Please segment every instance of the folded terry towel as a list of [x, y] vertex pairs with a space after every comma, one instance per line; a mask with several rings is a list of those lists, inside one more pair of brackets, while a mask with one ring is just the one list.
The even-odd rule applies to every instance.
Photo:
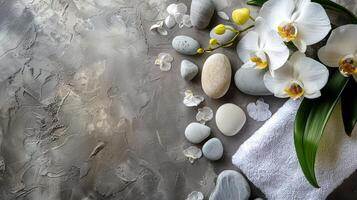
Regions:
[[293, 140], [293, 127], [295, 115], [300, 102], [298, 101], [288, 100], [271, 118], [244, 143], [240, 147], [232, 159], [234, 165], [240, 168], [250, 181], [264, 192], [267, 198], [273, 200], [293, 200], [297, 199], [314, 200], [325, 199], [342, 181], [353, 173], [357, 167], [357, 129], [355, 128], [350, 138], [344, 133], [339, 104], [331, 117], [326, 129], [318, 150], [316, 162], [316, 173], [317, 179], [321, 188], [317, 189], [311, 186], [304, 177], [296, 156]]

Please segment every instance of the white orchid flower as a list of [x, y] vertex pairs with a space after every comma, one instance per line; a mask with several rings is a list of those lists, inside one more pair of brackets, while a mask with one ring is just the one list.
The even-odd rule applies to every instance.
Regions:
[[259, 16], [263, 17], [267, 22], [271, 28], [278, 32], [282, 39], [286, 42], [292, 41], [297, 48], [302, 52], [306, 52], [306, 46], [314, 44], [320, 41], [327, 35], [331, 28], [330, 21], [325, 11], [321, 5], [313, 2], [310, 0], [270, 0], [264, 3], [259, 13]]
[[321, 95], [320, 91], [326, 84], [328, 79], [329, 73], [326, 67], [322, 64], [312, 59], [307, 57], [302, 52], [296, 51], [291, 57], [284, 65], [284, 66], [275, 71], [274, 78], [269, 71], [265, 74], [264, 78], [264, 82], [267, 89], [273, 93], [276, 97], [283, 98], [290, 97], [293, 99], [297, 99], [303, 96], [310, 99], [319, 97]]
[[353, 24], [348, 25], [341, 26], [333, 30], [325, 46], [319, 49], [318, 54], [319, 59], [326, 65], [332, 67], [339, 67], [340, 72], [345, 76], [353, 76], [357, 82], [357, 25]]
[[247, 33], [239, 42], [237, 46], [237, 52], [239, 57], [244, 63], [243, 68], [247, 68], [252, 67], [260, 69], [265, 69], [269, 67], [269, 69], [273, 74], [273, 71], [279, 69], [287, 60], [289, 56], [289, 50], [279, 36], [275, 31], [270, 29], [266, 24], [264, 18], [258, 17], [255, 22], [255, 29]]

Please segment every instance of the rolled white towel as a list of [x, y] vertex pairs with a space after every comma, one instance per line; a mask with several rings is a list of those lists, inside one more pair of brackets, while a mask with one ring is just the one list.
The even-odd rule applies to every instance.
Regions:
[[235, 154], [232, 159], [233, 164], [240, 168], [250, 181], [262, 191], [268, 199], [277, 200], [295, 200], [299, 199], [308, 200], [321, 200], [326, 198], [335, 188], [341, 184], [343, 180], [352, 174], [357, 169], [357, 129], [355, 128], [350, 138], [344, 133], [342, 119], [340, 109], [340, 104], [337, 105], [328, 123], [318, 150], [315, 169], [318, 182], [321, 188], [317, 189], [313, 187], [308, 183], [303, 174], [297, 159], [293, 139], [293, 127], [295, 115], [301, 101], [288, 100], [269, 120], [246, 141], [241, 145]]

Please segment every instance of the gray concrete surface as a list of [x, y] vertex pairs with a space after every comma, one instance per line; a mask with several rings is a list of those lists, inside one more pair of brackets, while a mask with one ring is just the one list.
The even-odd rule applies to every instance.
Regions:
[[[192, 82], [185, 82], [179, 75], [179, 65], [182, 59], [186, 58], [193, 61], [201, 67], [207, 55], [191, 57], [179, 55], [171, 48], [170, 43], [173, 37], [180, 34], [192, 36], [202, 44], [207, 44], [209, 32], [192, 29], [180, 29], [176, 26], [165, 38], [149, 31], [150, 26], [157, 21], [163, 19], [166, 6], [173, 1], [161, 0], [0, 0], [0, 131], [1, 135], [0, 170], [0, 199], [24, 199], [39, 200], [76, 199], [89, 200], [93, 199], [164, 200], [184, 199], [193, 190], [202, 191], [207, 198], [213, 188], [216, 175], [224, 169], [238, 169], [231, 165], [231, 156], [243, 142], [261, 126], [263, 122], [256, 122], [249, 118], [244, 128], [235, 137], [226, 137], [219, 133], [213, 120], [207, 124], [213, 129], [213, 136], [220, 138], [225, 148], [223, 161], [211, 162], [203, 158], [191, 165], [184, 157], [181, 150], [191, 145], [184, 139], [183, 131], [186, 125], [194, 119], [197, 109], [186, 108], [182, 103], [183, 93], [188, 88], [199, 94], [203, 94], [198, 77]], [[258, 97], [244, 95], [232, 85], [227, 95], [217, 101], [206, 98], [204, 105], [210, 106], [215, 111], [222, 103], [231, 102], [237, 104], [243, 108], [250, 102], [255, 101]], [[330, 199], [357, 199], [357, 174], [355, 174], [332, 194]], [[174, 56], [173, 69], [169, 72], [161, 72], [154, 62], [159, 52], [168, 52]], [[218, 50], [228, 56], [235, 71], [242, 65], [233, 49]], [[273, 97], [263, 97], [271, 105], [271, 109], [274, 113], [284, 101]], [[225, 9], [228, 14], [232, 9], [244, 5], [243, 0], [238, 1], [228, 0], [230, 7]], [[345, 0], [341, 2], [347, 5], [356, 13], [355, 0]], [[265, 195], [252, 185], [253, 191], [251, 198]], [[210, 27], [218, 23], [216, 15]], [[189, 5], [190, 1], [184, 0], [185, 5]]]

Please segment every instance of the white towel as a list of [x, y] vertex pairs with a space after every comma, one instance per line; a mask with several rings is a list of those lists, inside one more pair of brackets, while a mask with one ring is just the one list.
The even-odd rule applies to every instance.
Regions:
[[296, 112], [300, 102], [298, 101], [288, 100], [269, 120], [246, 141], [240, 147], [232, 159], [233, 164], [240, 168], [250, 181], [262, 191], [268, 199], [275, 200], [293, 200], [297, 199], [310, 200], [314, 200], [325, 199], [342, 181], [353, 173], [357, 167], [357, 129], [355, 128], [351, 137], [346, 136], [343, 130], [340, 108], [340, 104], [338, 104], [330, 119], [318, 150], [315, 169], [318, 182], [321, 188], [317, 189], [311, 186], [304, 177], [298, 162], [293, 141], [293, 125]]

